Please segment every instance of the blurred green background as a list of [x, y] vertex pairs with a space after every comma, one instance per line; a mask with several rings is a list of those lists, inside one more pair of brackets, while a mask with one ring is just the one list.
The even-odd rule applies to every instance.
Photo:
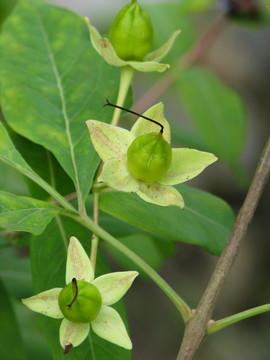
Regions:
[[[269, 110], [270, 106], [270, 30], [268, 18], [264, 14], [259, 21], [241, 21], [226, 17], [226, 24], [215, 35], [211, 43], [196, 62], [196, 66], [200, 65], [213, 72], [220, 81], [236, 91], [241, 97], [245, 111], [246, 128], [243, 137], [243, 148], [239, 150], [239, 163], [234, 164], [222, 160], [189, 184], [206, 190], [226, 200], [237, 213], [241, 206], [249, 183], [266, 140], [270, 132]], [[270, 302], [270, 266], [269, 262], [270, 246], [270, 184], [265, 190], [238, 257], [218, 301], [213, 318], [225, 317], [248, 308]], [[125, 298], [131, 334], [134, 346], [133, 360], [148, 360], [175, 359], [183, 336], [184, 326], [178, 314], [171, 303], [153, 283], [146, 279], [140, 279]], [[39, 317], [22, 306], [18, 299], [32, 295], [30, 266], [27, 248], [15, 247], [11, 249], [0, 249], [0, 259], [1, 293], [7, 290], [12, 295], [9, 317], [13, 313], [20, 325], [22, 339], [27, 349], [27, 359], [50, 359], [48, 347], [39, 322]], [[213, 1], [168, 1], [164, 4], [154, 1], [140, 1], [141, 5], [147, 10], [153, 20], [156, 33], [155, 47], [162, 44], [168, 33], [179, 28], [183, 30], [174, 47], [171, 55], [167, 57], [168, 62], [177, 61], [179, 56], [186, 53], [196, 41], [217, 19], [224, 16]], [[269, 327], [270, 314], [264, 314], [244, 321], [208, 337], [205, 341], [197, 358], [201, 360], [270, 360]], [[196, 307], [218, 259], [201, 248], [177, 242], [174, 256], [163, 265], [160, 273], [191, 306]], [[174, 125], [172, 137], [175, 146], [187, 146], [187, 140], [204, 147], [186, 109], [181, 102], [181, 86], [175, 81], [155, 102], [163, 101], [165, 105], [165, 114]], [[101, 33], [107, 33], [111, 22], [117, 13], [127, 2], [122, 0], [116, 1], [105, 0], [93, 1], [52, 0], [47, 2], [70, 8], [84, 16], [88, 16], [93, 24], [98, 27]], [[28, 194], [27, 187], [22, 185], [22, 177], [0, 163], [0, 188], [19, 194]], [[134, 100], [135, 106], [149, 88], [164, 75], [137, 73], [134, 82]], [[0, 305], [0, 341], [7, 341], [10, 329], [6, 328]], [[14, 353], [0, 358], [4, 360], [20, 358]], [[109, 258], [113, 270], [120, 269], [114, 260]], [[261, 3], [263, 14], [268, 11], [266, 1]], [[200, 99], [199, 94], [192, 99], [195, 108]], [[0, 246], [5, 244], [6, 240], [0, 232]], [[233, 145], [228, 140], [228, 154]], [[179, 69], [173, 66], [176, 79]], [[232, 121], [228, 108], [228, 121]], [[20, 334], [14, 334], [18, 340]]]

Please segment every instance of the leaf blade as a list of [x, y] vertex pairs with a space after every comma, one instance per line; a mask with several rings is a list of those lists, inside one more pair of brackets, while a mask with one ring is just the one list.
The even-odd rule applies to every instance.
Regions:
[[200, 245], [210, 252], [216, 255], [220, 255], [230, 233], [234, 219], [233, 213], [229, 206], [222, 200], [208, 193], [182, 185], [175, 186], [182, 194], [186, 204], [184, 211], [174, 207], [161, 207], [147, 203], [140, 199], [134, 194], [109, 192], [100, 194], [100, 208], [105, 212], [137, 227], [168, 239], [176, 241], [182, 241], [187, 243]]
[[0, 42], [1, 63], [2, 99], [3, 112], [8, 123], [18, 133], [43, 146], [52, 152], [73, 181], [77, 190], [79, 200], [82, 204], [90, 189], [95, 171], [99, 163], [99, 159], [91, 144], [85, 123], [88, 118], [98, 118], [102, 120], [108, 120], [108, 113], [102, 111], [103, 99], [116, 97], [117, 85], [119, 70], [108, 67], [99, 57], [91, 47], [88, 30], [82, 18], [67, 10], [48, 5], [41, 1], [26, 0], [21, 2], [5, 24]]
[[244, 109], [240, 97], [234, 90], [227, 87], [211, 72], [201, 67], [193, 67], [182, 71], [176, 82], [178, 93], [184, 109], [190, 117], [196, 128], [203, 143], [204, 149], [213, 153], [228, 163], [233, 164], [237, 163], [244, 143], [246, 126]]
[[46, 202], [26, 197], [18, 196], [4, 191], [0, 191], [0, 227], [6, 228], [11, 230], [20, 231], [27, 231], [37, 235], [41, 234], [44, 230], [53, 217], [61, 211], [61, 209]]
[[15, 147], [10, 138], [3, 124], [0, 121], [0, 160], [7, 164], [13, 167], [20, 172], [32, 180], [40, 186], [46, 191], [67, 209], [74, 210], [74, 208], [51, 186], [32, 170], [32, 168], [28, 165], [20, 154]]
[[15, 359], [22, 360], [26, 360], [27, 358], [24, 347], [23, 346], [22, 339], [15, 316], [10, 299], [0, 277], [0, 289], [1, 293], [0, 302], [0, 315], [1, 319], [0, 336], [0, 344], [1, 356], [3, 359], [10, 360]]

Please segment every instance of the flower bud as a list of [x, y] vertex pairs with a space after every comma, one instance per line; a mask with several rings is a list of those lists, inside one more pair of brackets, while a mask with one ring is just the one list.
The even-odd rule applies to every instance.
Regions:
[[153, 43], [153, 26], [149, 15], [138, 5], [136, 0], [132, 0], [132, 2], [121, 9], [114, 20], [109, 32], [109, 39], [119, 57], [124, 60], [135, 60], [140, 61], [151, 50]]
[[102, 300], [101, 295], [98, 289], [93, 285], [83, 280], [77, 280], [77, 292], [73, 282], [70, 283], [63, 288], [59, 295], [58, 302], [60, 308], [65, 318], [75, 323], [87, 323], [93, 321], [97, 316], [100, 310], [102, 304]]
[[140, 136], [133, 141], [129, 147], [127, 153], [127, 163], [128, 169], [131, 175], [135, 178], [143, 181], [148, 183], [152, 183], [158, 181], [166, 174], [169, 169], [171, 165], [172, 157], [172, 150], [170, 145], [166, 142], [161, 133], [150, 133], [145, 135]]

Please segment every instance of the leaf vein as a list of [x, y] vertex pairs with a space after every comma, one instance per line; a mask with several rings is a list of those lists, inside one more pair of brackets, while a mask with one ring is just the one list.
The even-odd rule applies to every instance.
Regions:
[[75, 178], [75, 185], [77, 192], [78, 197], [80, 201], [82, 197], [79, 180], [77, 167], [75, 157], [74, 149], [72, 140], [70, 130], [69, 118], [67, 113], [66, 104], [63, 87], [61, 81], [61, 80], [52, 49], [51, 48], [49, 40], [43, 24], [38, 12], [36, 10], [37, 17], [42, 35], [44, 39], [48, 52], [54, 74], [57, 82], [57, 86], [62, 105], [62, 112], [64, 119], [65, 123], [66, 133], [70, 149], [70, 154], [74, 172]]

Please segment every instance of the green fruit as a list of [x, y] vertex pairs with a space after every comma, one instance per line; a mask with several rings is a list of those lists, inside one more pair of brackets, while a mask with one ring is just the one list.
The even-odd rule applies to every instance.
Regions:
[[161, 179], [167, 172], [171, 166], [172, 156], [172, 151], [171, 147], [164, 139], [161, 133], [148, 133], [150, 134], [143, 135], [135, 139], [131, 144], [128, 149], [127, 154], [127, 163], [128, 169], [131, 175], [135, 178], [143, 181], [148, 183], [152, 183], [157, 181]]
[[109, 32], [109, 38], [118, 56], [124, 60], [135, 60], [140, 61], [151, 50], [153, 43], [153, 26], [149, 15], [133, 0], [132, 2], [121, 9], [114, 20]]
[[63, 288], [59, 295], [58, 302], [60, 308], [65, 318], [75, 323], [87, 323], [93, 321], [97, 316], [100, 310], [102, 304], [102, 300], [101, 295], [98, 289], [93, 285], [83, 280], [78, 280], [77, 283], [78, 293], [76, 299], [72, 304], [76, 294], [76, 289], [73, 282], [70, 283]]

